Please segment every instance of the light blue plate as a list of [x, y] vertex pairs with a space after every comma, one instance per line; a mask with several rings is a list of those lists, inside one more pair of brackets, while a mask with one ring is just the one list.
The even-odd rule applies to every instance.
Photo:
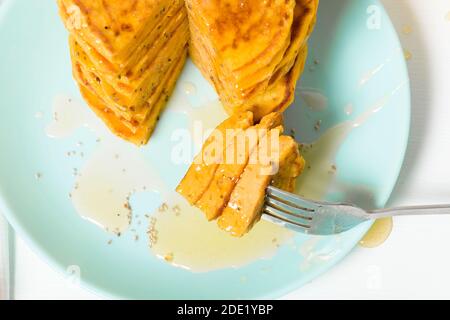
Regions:
[[[106, 245], [110, 236], [77, 215], [67, 196], [73, 185], [72, 168], [83, 164], [82, 160], [68, 159], [64, 154], [79, 141], [86, 141], [88, 150], [94, 149], [95, 137], [87, 130], [79, 130], [67, 140], [50, 140], [43, 131], [51, 118], [51, 103], [56, 94], [65, 93], [80, 97], [72, 79], [66, 33], [58, 17], [55, 0], [9, 0], [0, 7], [0, 151], [0, 207], [19, 234], [53, 265], [62, 271], [73, 265], [80, 266], [83, 285], [109, 297], [134, 298], [276, 298], [311, 281], [345, 257], [369, 228], [368, 223], [339, 237], [312, 238], [300, 235], [295, 238], [299, 246], [309, 240], [309, 261], [315, 262], [304, 268], [305, 257], [295, 253], [291, 247], [282, 247], [273, 259], [257, 261], [245, 267], [198, 274], [171, 267], [149, 254], [145, 240], [137, 245], [127, 236], [115, 241], [113, 246]], [[318, 136], [313, 124], [322, 119], [320, 133], [345, 120], [356, 118], [402, 84], [386, 102], [386, 106], [348, 137], [337, 154], [338, 180], [343, 189], [330, 190], [328, 199], [346, 199], [379, 207], [384, 206], [393, 189], [401, 167], [408, 138], [410, 114], [410, 97], [408, 77], [403, 54], [396, 34], [387, 15], [378, 1], [340, 0], [321, 0], [318, 23], [310, 44], [310, 58], [300, 87], [317, 89], [328, 98], [328, 107], [322, 110], [310, 110], [300, 98], [289, 112], [288, 121], [296, 126], [302, 141], [314, 141]], [[187, 123], [169, 111], [163, 117], [152, 142], [142, 150], [149, 162], [153, 163], [167, 179], [168, 186], [174, 187], [186, 171], [186, 166], [176, 166], [165, 160], [170, 153], [170, 133], [173, 128]], [[214, 97], [213, 92], [192, 64], [188, 64], [181, 80], [194, 82], [199, 90], [199, 96]], [[354, 110], [350, 116], [344, 112], [351, 103]], [[36, 172], [43, 172], [44, 178], [39, 181], [35, 179]], [[34, 117], [37, 112], [44, 112], [44, 118], [39, 120]], [[157, 208], [158, 202], [155, 198], [149, 207]], [[371, 80], [364, 83], [369, 71]]]

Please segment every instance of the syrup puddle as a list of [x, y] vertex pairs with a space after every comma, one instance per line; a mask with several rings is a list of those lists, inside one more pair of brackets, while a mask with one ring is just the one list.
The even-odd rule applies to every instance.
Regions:
[[[195, 135], [195, 130], [198, 130], [198, 124], [206, 131], [211, 131], [217, 127], [221, 122], [225, 120], [228, 116], [221, 104], [219, 100], [208, 101], [208, 102], [200, 106], [193, 106], [191, 102], [185, 97], [193, 95], [196, 91], [196, 87], [188, 82], [184, 84], [184, 92], [175, 91], [171, 98], [170, 107], [166, 109], [169, 112], [179, 113], [185, 115], [188, 120], [188, 128], [189, 132]], [[206, 132], [206, 138], [208, 135]]]
[[307, 107], [313, 111], [315, 111], [319, 112], [325, 110], [328, 106], [328, 99], [323, 93], [316, 89], [312, 88], [300, 88], [298, 92], [298, 94], [301, 98]]
[[296, 193], [304, 197], [316, 200], [321, 200], [333, 186], [338, 168], [336, 166], [335, 162], [337, 154], [346, 139], [352, 131], [363, 125], [374, 115], [383, 109], [387, 104], [392, 96], [393, 96], [405, 85], [402, 83], [392, 91], [383, 97], [366, 111], [353, 120], [347, 121], [327, 130], [317, 141], [311, 144], [303, 145], [302, 150], [302, 154], [306, 160], [307, 166], [303, 174], [298, 178], [297, 182]]
[[[264, 221], [258, 224], [252, 233], [241, 239], [231, 237], [216, 226], [215, 222], [209, 223], [198, 209], [192, 207], [178, 194], [170, 193], [162, 180], [145, 159], [138, 148], [113, 136], [86, 106], [72, 98], [62, 95], [55, 98], [53, 109], [55, 116], [46, 129], [47, 136], [54, 138], [65, 138], [71, 135], [80, 127], [87, 127], [96, 135], [98, 144], [81, 169], [74, 172], [75, 178], [74, 187], [70, 194], [71, 201], [81, 217], [114, 234], [121, 235], [129, 229], [133, 213], [129, 201], [136, 192], [158, 191], [162, 199], [166, 199], [163, 206], [166, 210], [159, 210], [150, 216], [150, 224], [148, 234], [152, 254], [176, 266], [196, 272], [205, 272], [224, 268], [239, 267], [259, 259], [271, 258], [277, 251], [280, 245], [293, 238], [293, 232]], [[190, 85], [185, 85], [184, 95], [178, 91], [174, 94], [167, 111], [179, 113], [187, 115], [191, 133], [198, 121], [205, 130], [214, 128], [228, 116], [217, 101], [210, 102], [200, 107], [193, 107], [185, 97], [195, 91]]]
[[216, 222], [208, 222], [203, 214], [199, 209], [191, 207], [187, 201], [178, 194], [172, 194], [169, 198], [156, 213], [152, 215], [154, 223], [153, 228], [150, 232], [156, 235], [152, 240], [151, 249], [155, 255], [176, 266], [196, 272], [204, 272], [227, 268], [238, 268], [259, 259], [269, 259], [275, 255], [279, 247], [293, 238], [294, 234], [286, 229], [265, 221], [260, 221], [250, 233], [241, 238], [235, 238], [224, 232], [217, 227]]
[[183, 88], [186, 95], [195, 95], [197, 93], [197, 89], [195, 85], [191, 82], [186, 82], [183, 84]]
[[136, 147], [119, 143], [113, 145], [107, 143], [97, 150], [91, 157], [77, 176], [71, 196], [73, 204], [79, 214], [84, 218], [94, 223], [108, 231], [119, 235], [126, 231], [131, 223], [132, 213], [129, 201], [131, 196], [136, 193], [149, 191], [160, 192], [167, 189], [162, 181], [153, 171]]
[[132, 214], [129, 202], [130, 197], [136, 192], [147, 191], [161, 192], [166, 189], [163, 182], [146, 161], [138, 148], [111, 135], [105, 127], [86, 106], [67, 96], [61, 95], [54, 98], [53, 109], [53, 121], [46, 127], [46, 132], [49, 137], [59, 139], [68, 137], [81, 127], [88, 127], [97, 137], [98, 146], [80, 170], [74, 168], [75, 183], [69, 196], [76, 210], [81, 217], [90, 221], [109, 232], [119, 235], [127, 230], [131, 222]]
[[359, 245], [365, 248], [374, 248], [378, 247], [384, 243], [389, 237], [392, 231], [393, 227], [393, 220], [390, 216], [390, 218], [386, 218], [380, 219], [376, 221], [368, 232], [360, 242]]
[[88, 112], [85, 108], [72, 98], [64, 95], [57, 95], [53, 102], [53, 121], [47, 126], [46, 131], [47, 136], [54, 138], [65, 138], [73, 134], [79, 127], [88, 125], [87, 119], [89, 119]]
[[[48, 136], [54, 138], [66, 138], [83, 126], [91, 129], [98, 138], [98, 146], [80, 170], [75, 172], [75, 181], [71, 196], [73, 204], [80, 216], [113, 233], [120, 234], [127, 231], [131, 223], [132, 211], [129, 204], [130, 197], [136, 192], [149, 191], [159, 192], [164, 202], [161, 208], [150, 217], [150, 224], [148, 232], [152, 253], [170, 264], [196, 272], [204, 272], [226, 268], [242, 266], [259, 259], [268, 259], [275, 255], [279, 247], [293, 239], [295, 233], [266, 221], [262, 221], [256, 225], [252, 232], [240, 239], [231, 237], [217, 227], [215, 222], [207, 222], [203, 214], [197, 209], [192, 207], [180, 196], [168, 191], [158, 172], [154, 171], [139, 149], [113, 136], [93, 113], [84, 105], [67, 96], [58, 96], [54, 103], [54, 118], [46, 130]], [[309, 198], [320, 199], [325, 195], [335, 180], [336, 168], [334, 163], [337, 152], [350, 132], [364, 123], [374, 114], [380, 111], [401, 86], [400, 86], [354, 121], [348, 121], [329, 130], [317, 142], [304, 147], [303, 154], [310, 165], [298, 181], [297, 193]], [[187, 83], [183, 92], [176, 90], [166, 111], [187, 114], [191, 133], [197, 121], [201, 122], [204, 128], [214, 128], [228, 116], [217, 101], [210, 102], [200, 107], [193, 107], [186, 97], [197, 90]]]

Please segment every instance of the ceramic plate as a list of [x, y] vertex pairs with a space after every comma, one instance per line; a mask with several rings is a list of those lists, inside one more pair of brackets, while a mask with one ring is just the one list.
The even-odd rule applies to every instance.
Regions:
[[[8, 0], [0, 8], [0, 109], [0, 210], [5, 214], [17, 232], [51, 264], [61, 271], [79, 271], [83, 285], [107, 297], [130, 298], [272, 298], [279, 297], [311, 281], [341, 260], [354, 248], [371, 225], [366, 224], [342, 235], [322, 238], [298, 235], [291, 244], [282, 246], [271, 259], [261, 259], [239, 268], [229, 268], [203, 273], [195, 273], [172, 266], [150, 254], [145, 236], [146, 226], [135, 226], [142, 237], [137, 243], [129, 232], [107, 244], [111, 236], [90, 222], [80, 218], [68, 195], [74, 187], [73, 168], [83, 168], [99, 147], [94, 133], [87, 128], [78, 128], [62, 139], [50, 139], [45, 131], [52, 120], [52, 104], [57, 96], [71, 96], [80, 103], [84, 104], [72, 79], [66, 32], [58, 16], [55, 0]], [[293, 130], [300, 142], [320, 144], [320, 155], [311, 153], [325, 170], [327, 165], [335, 165], [336, 172], [319, 172], [329, 185], [302, 186], [304, 194], [334, 200], [349, 200], [368, 207], [381, 207], [385, 205], [393, 189], [401, 167], [408, 138], [410, 114], [409, 83], [402, 49], [388, 16], [378, 1], [340, 0], [321, 0], [317, 28], [310, 42], [310, 55], [303, 78], [299, 85], [296, 102], [288, 112], [288, 130]], [[150, 144], [138, 151], [144, 160], [161, 176], [168, 187], [174, 189], [188, 165], [175, 165], [170, 161], [171, 133], [177, 128], [189, 128], [185, 115], [176, 111], [179, 99], [173, 96]], [[189, 61], [177, 86], [175, 96], [183, 95], [187, 82], [197, 89], [188, 99], [192, 106], [200, 106], [217, 99], [214, 92]], [[147, 197], [136, 197], [134, 205], [141, 214], [154, 210], [161, 204], [160, 197], [153, 193]], [[79, 156], [67, 156], [73, 149]], [[315, 163], [310, 163], [317, 174]]]

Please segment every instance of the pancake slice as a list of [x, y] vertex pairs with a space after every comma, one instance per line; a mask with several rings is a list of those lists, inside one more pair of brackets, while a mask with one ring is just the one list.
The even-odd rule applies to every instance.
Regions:
[[97, 94], [102, 97], [105, 102], [123, 116], [129, 120], [131, 116], [139, 113], [145, 105], [146, 102], [160, 84], [162, 79], [171, 67], [174, 61], [177, 61], [180, 55], [184, 54], [186, 44], [184, 40], [188, 37], [187, 28], [176, 31], [173, 36], [165, 45], [149, 66], [135, 79], [125, 82], [124, 77], [110, 74], [101, 73], [94, 67], [88, 55], [86, 54], [73, 37], [70, 37], [71, 56], [73, 61], [82, 69], [87, 79], [96, 90]]
[[205, 142], [201, 152], [197, 155], [182, 181], [180, 183], [177, 188], [177, 192], [184, 196], [188, 200], [191, 205], [194, 205], [202, 196], [209, 186], [219, 165], [223, 160], [223, 153], [212, 155], [208, 155], [208, 150], [218, 149], [225, 150], [227, 147], [226, 142], [224, 138], [227, 134], [227, 130], [232, 129], [237, 133], [241, 130], [244, 130], [253, 125], [253, 114], [250, 112], [243, 112], [241, 113], [237, 113], [224, 121], [217, 127]]
[[205, 77], [213, 84], [229, 114], [237, 111], [248, 110], [254, 112], [255, 120], [259, 120], [270, 112], [284, 110], [292, 103], [294, 96], [294, 89], [305, 64], [307, 53], [307, 40], [315, 24], [319, 0], [273, 0], [269, 1], [251, 0], [186, 0], [191, 33], [190, 48], [190, 55]]
[[177, 188], [177, 192], [186, 198], [191, 205], [199, 208], [209, 221], [217, 219], [218, 226], [233, 236], [240, 237], [247, 233], [260, 218], [265, 196], [265, 191], [270, 184], [276, 187], [290, 192], [294, 191], [297, 178], [304, 171], [305, 161], [300, 154], [299, 146], [292, 137], [282, 135], [283, 129], [283, 117], [281, 113], [274, 112], [262, 118], [260, 122], [253, 126], [253, 114], [248, 111], [235, 114], [220, 124], [207, 139], [204, 144], [201, 152], [197, 155], [185, 176]]
[[[247, 233], [255, 223], [259, 221], [265, 198], [265, 192], [270, 183], [274, 181], [277, 187], [286, 186], [292, 191], [292, 187], [296, 179], [303, 169], [304, 163], [299, 153], [298, 145], [293, 138], [286, 136], [281, 136], [279, 140], [279, 147], [278, 151], [274, 151], [276, 148], [271, 147], [270, 154], [271, 164], [278, 168], [277, 174], [268, 174], [267, 165], [263, 163], [249, 164], [246, 168], [235, 188], [232, 193], [227, 206], [218, 220], [218, 226], [225, 231], [236, 237], [240, 237]], [[279, 134], [273, 131], [269, 134]], [[260, 143], [259, 148], [263, 148]]]
[[103, 56], [109, 61], [117, 65], [126, 63], [127, 59], [134, 53], [139, 46], [158, 25], [158, 22], [162, 20], [168, 11], [174, 6], [183, 7], [183, 0], [107, 0], [57, 0], [59, 8], [60, 15], [66, 27], [70, 32], [75, 34], [86, 43], [93, 47]]
[[70, 33], [79, 47], [78, 50], [82, 50], [89, 60], [90, 66], [98, 72], [107, 76], [113, 76], [116, 81], [116, 75], [120, 73], [120, 80], [125, 84], [141, 76], [142, 74], [158, 55], [159, 52], [172, 37], [175, 32], [182, 29], [187, 33], [187, 13], [183, 6], [178, 7], [173, 7], [171, 12], [159, 22], [158, 26], [151, 32], [145, 42], [140, 43], [136, 53], [133, 54], [132, 59], [127, 60], [127, 62], [113, 63], [107, 59], [98, 52], [96, 47], [88, 44], [76, 33]]
[[153, 132], [158, 121], [160, 114], [163, 110], [175, 86], [179, 74], [184, 66], [187, 55], [187, 49], [184, 53], [173, 67], [171, 71], [167, 73], [167, 77], [163, 82], [161, 87], [162, 91], [158, 96], [153, 99], [152, 107], [149, 113], [141, 123], [127, 121], [109, 109], [107, 105], [96, 95], [92, 91], [89, 87], [85, 86], [80, 82], [80, 90], [83, 97], [91, 108], [104, 122], [114, 134], [126, 140], [139, 146], [147, 143], [149, 138]]
[[153, 130], [183, 68], [186, 59], [189, 34], [188, 21], [184, 1], [178, 0], [58, 0], [59, 10], [62, 19], [70, 34], [69, 38], [74, 78], [78, 83], [83, 96], [94, 111], [116, 135], [138, 145], [142, 145], [147, 143]]
[[[235, 141], [225, 149], [226, 159], [218, 167], [210, 184], [206, 191], [196, 204], [205, 214], [208, 220], [213, 220], [220, 216], [228, 202], [231, 194], [242, 173], [255, 152], [257, 148], [259, 141], [263, 139], [271, 129], [281, 126], [283, 121], [281, 113], [272, 113], [263, 118], [261, 122], [255, 126], [249, 128], [245, 131], [241, 131], [236, 137]], [[231, 160], [227, 157], [230, 155]]]

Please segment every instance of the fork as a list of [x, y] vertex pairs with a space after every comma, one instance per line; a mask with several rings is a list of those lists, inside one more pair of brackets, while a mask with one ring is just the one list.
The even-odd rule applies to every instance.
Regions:
[[280, 225], [298, 232], [314, 235], [330, 235], [339, 234], [349, 230], [366, 221], [395, 216], [416, 215], [427, 215], [450, 214], [450, 204], [442, 205], [413, 206], [367, 211], [351, 204], [316, 201], [305, 199], [297, 195], [269, 186], [266, 192], [265, 205], [264, 203], [262, 218], [273, 223]]

